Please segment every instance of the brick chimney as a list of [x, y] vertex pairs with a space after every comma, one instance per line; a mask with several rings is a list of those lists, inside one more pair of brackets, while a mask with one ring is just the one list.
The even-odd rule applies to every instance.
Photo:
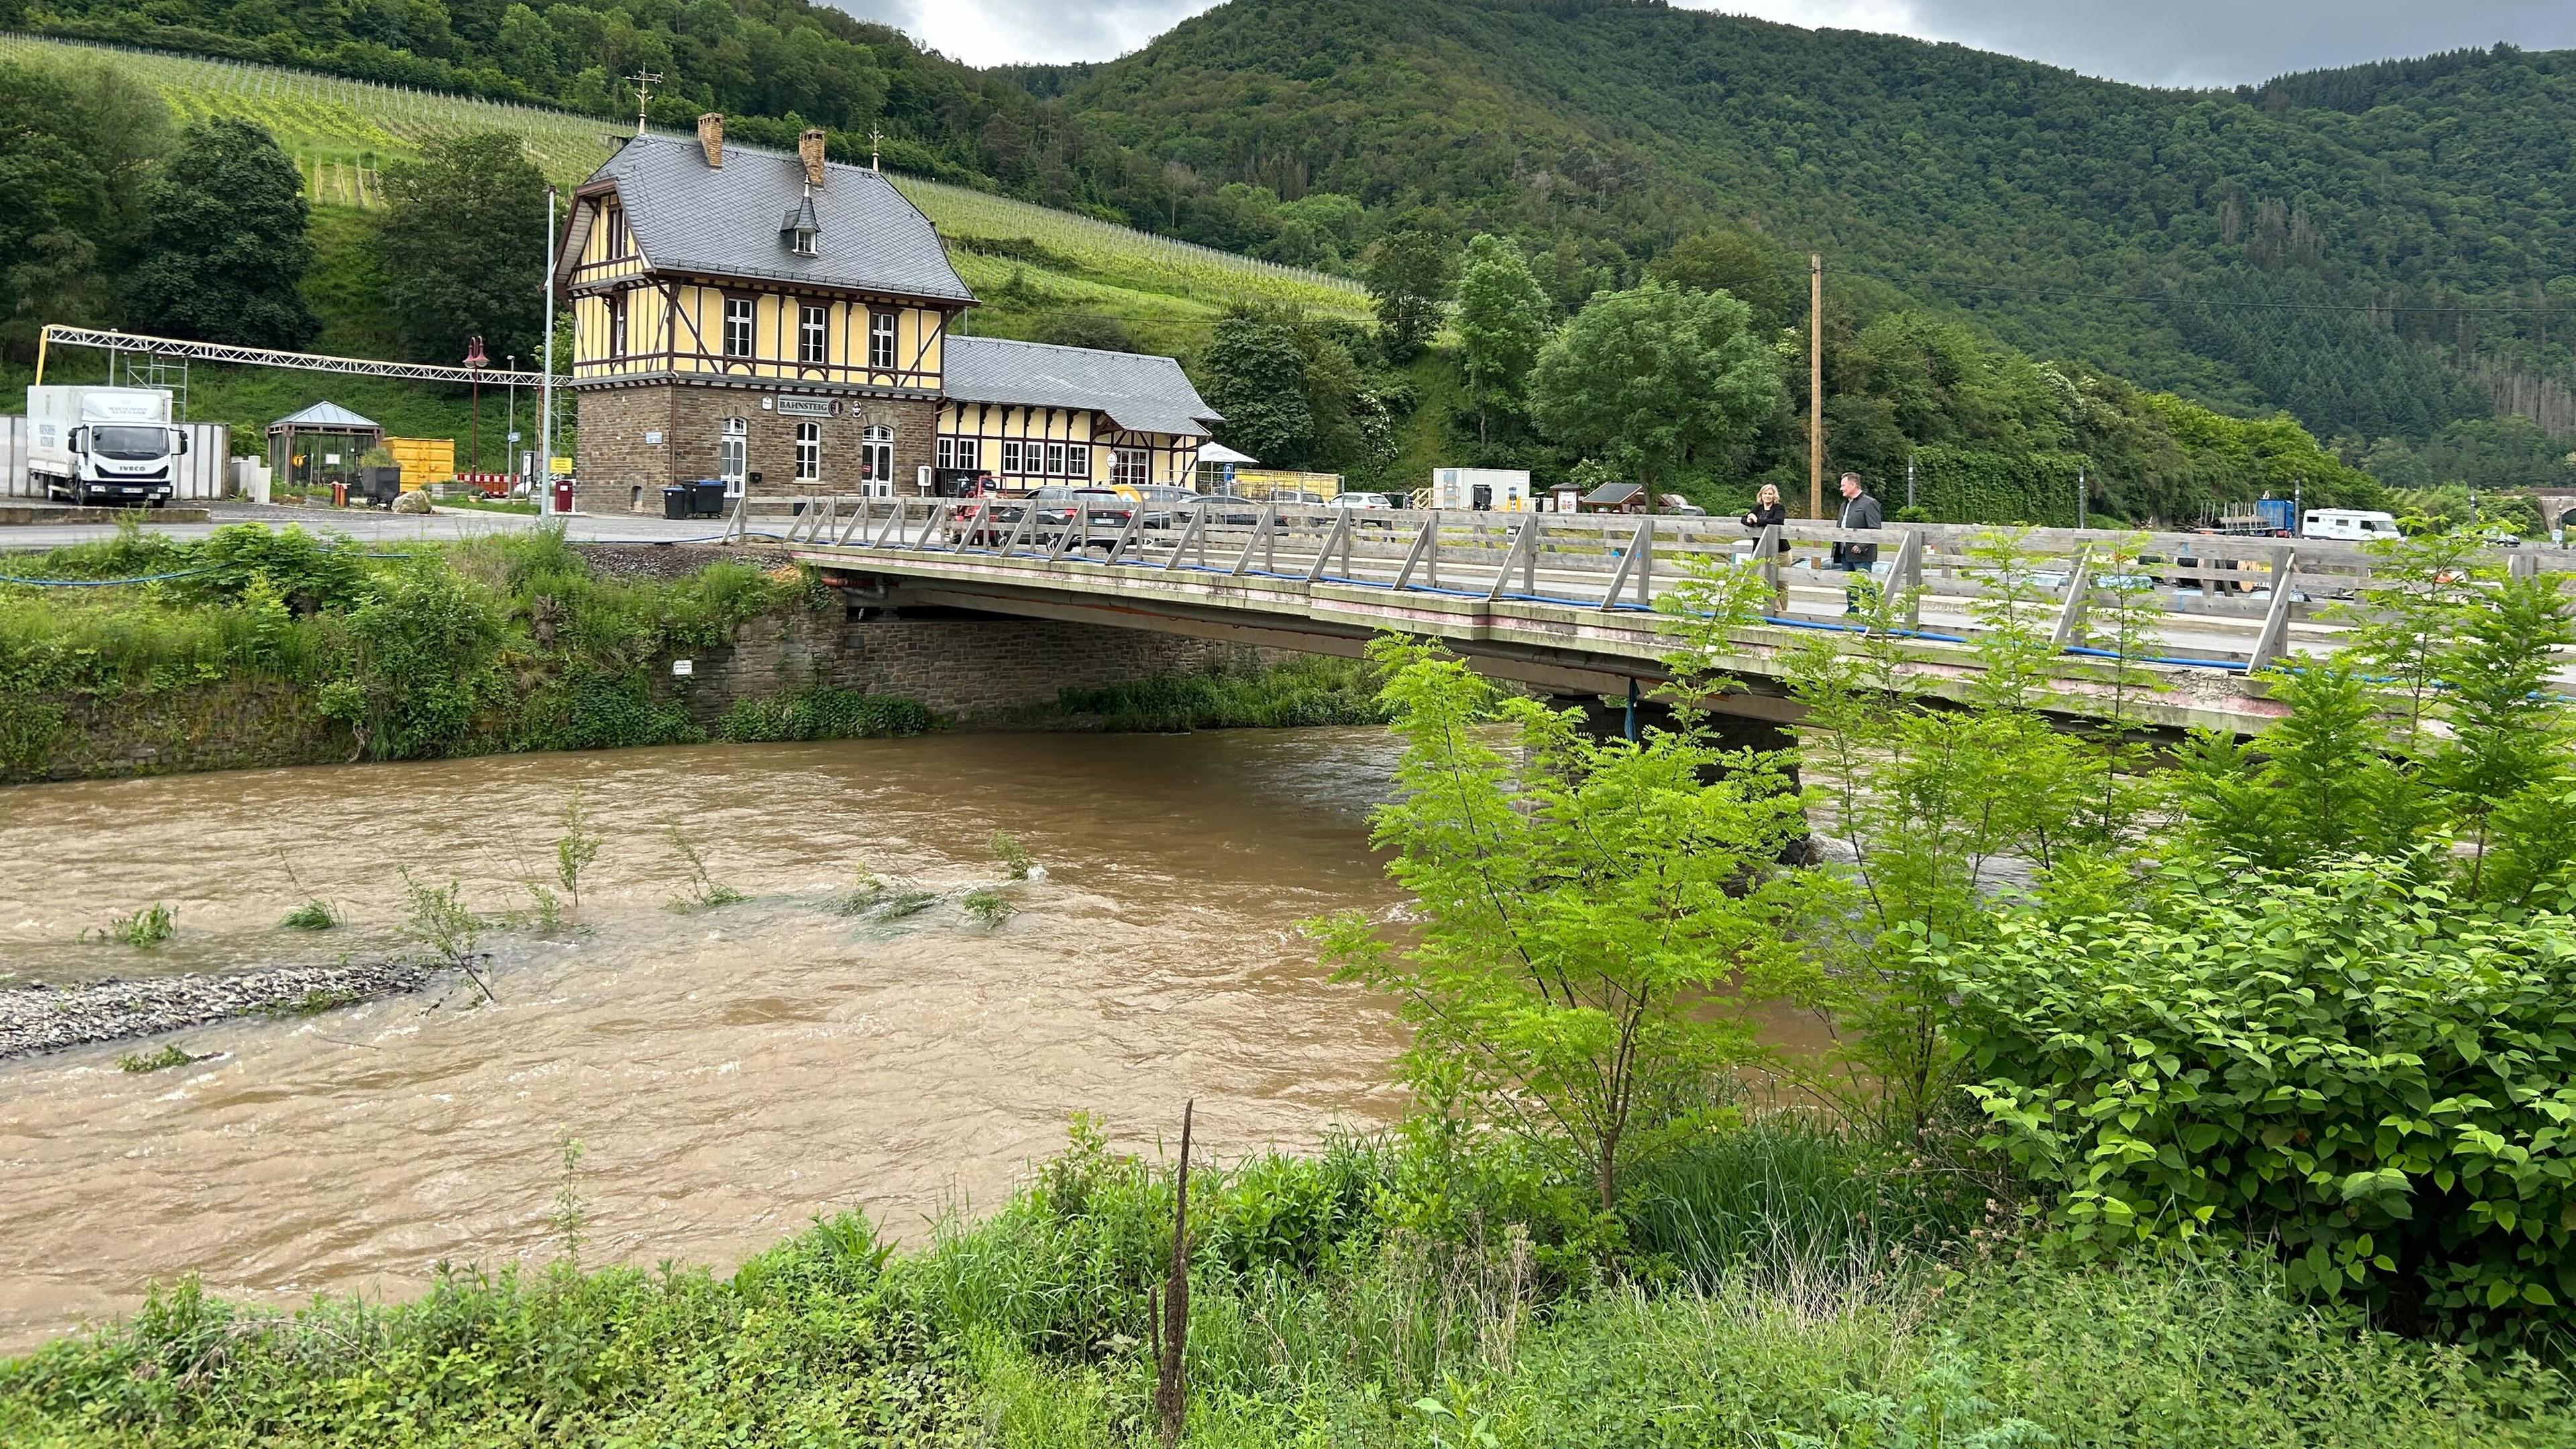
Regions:
[[697, 134], [709, 167], [720, 169], [723, 162], [724, 120], [722, 113], [710, 112], [701, 115], [697, 121]]
[[825, 182], [825, 131], [819, 128], [810, 128], [801, 132], [797, 145], [807, 185], [820, 186]]

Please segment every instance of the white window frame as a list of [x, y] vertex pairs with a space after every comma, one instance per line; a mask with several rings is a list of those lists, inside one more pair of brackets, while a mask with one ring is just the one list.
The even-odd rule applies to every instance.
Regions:
[[1021, 439], [1003, 439], [1001, 443], [999, 470], [1002, 476], [1018, 476], [1023, 473], [1024, 445]]
[[1066, 444], [1060, 441], [1050, 441], [1045, 444], [1045, 477], [1064, 477], [1066, 468]]
[[740, 498], [747, 478], [748, 432], [747, 419], [727, 417], [720, 424], [718, 477], [725, 483], [725, 493], [728, 498]]
[[630, 343], [628, 294], [622, 290], [609, 293], [606, 298], [608, 318], [608, 355], [614, 359], [628, 356]]
[[869, 335], [869, 365], [872, 370], [893, 371], [898, 367], [898, 314], [891, 310], [872, 310], [870, 314]]
[[1152, 481], [1151, 450], [1139, 447], [1114, 447], [1112, 451], [1110, 480], [1113, 486], [1146, 486]]
[[800, 484], [819, 482], [822, 450], [822, 430], [819, 422], [802, 422], [797, 425], [795, 451], [796, 482]]
[[1067, 464], [1067, 478], [1088, 483], [1091, 477], [1092, 447], [1083, 443], [1069, 443], [1066, 448]]
[[722, 345], [724, 357], [750, 358], [756, 354], [756, 302], [749, 298], [728, 296], [723, 299]]
[[823, 366], [829, 364], [829, 310], [827, 306], [799, 303], [799, 361], [801, 365]]
[[980, 438], [943, 435], [936, 440], [936, 466], [943, 470], [980, 471]]

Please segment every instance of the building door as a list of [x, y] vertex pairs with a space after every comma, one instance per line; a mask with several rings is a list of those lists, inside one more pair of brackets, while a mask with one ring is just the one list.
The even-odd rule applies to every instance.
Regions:
[[886, 497], [893, 495], [893, 462], [892, 455], [893, 431], [888, 425], [868, 425], [862, 432], [859, 452], [861, 491], [865, 496]]
[[723, 482], [727, 501], [737, 500], [742, 496], [747, 470], [747, 419], [726, 417], [721, 423], [718, 475]]

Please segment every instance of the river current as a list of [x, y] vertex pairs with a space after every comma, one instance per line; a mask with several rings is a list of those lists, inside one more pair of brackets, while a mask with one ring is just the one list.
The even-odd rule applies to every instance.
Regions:
[[[497, 1005], [460, 986], [292, 1020], [219, 1022], [164, 1037], [206, 1061], [140, 1074], [118, 1068], [131, 1042], [0, 1063], [0, 1354], [138, 1304], [148, 1282], [196, 1273], [214, 1293], [285, 1307], [322, 1292], [406, 1295], [446, 1262], [499, 1265], [551, 1257], [565, 1137], [582, 1144], [570, 1187], [585, 1205], [584, 1261], [734, 1263], [825, 1214], [858, 1209], [914, 1242], [941, 1211], [989, 1209], [1089, 1111], [1121, 1142], [1150, 1147], [1197, 1097], [1199, 1140], [1229, 1156], [1391, 1119], [1397, 1031], [1382, 1000], [1327, 980], [1297, 922], [1345, 907], [1382, 913], [1397, 902], [1367, 846], [1366, 811], [1386, 793], [1396, 751], [1378, 729], [1151, 736], [975, 735], [809, 745], [686, 748], [230, 773], [0, 789], [0, 979], [77, 980], [400, 953], [405, 882], [460, 882], [468, 903], [491, 917], [529, 907], [524, 881], [549, 879], [567, 791], [578, 784], [606, 844], [584, 882], [578, 929], [550, 940], [525, 929], [492, 930]], [[852, 920], [827, 908], [859, 870], [942, 898], [901, 921]], [[1041, 871], [1006, 890], [1017, 912], [989, 927], [960, 909], [963, 892], [1003, 879], [989, 843], [996, 830], [1014, 834]], [[173, 909], [175, 936], [152, 951], [78, 940], [84, 930], [157, 901]], [[702, 914], [667, 909], [692, 886], [675, 825], [716, 880], [752, 898]], [[280, 930], [280, 915], [318, 894], [349, 920], [321, 935]]]

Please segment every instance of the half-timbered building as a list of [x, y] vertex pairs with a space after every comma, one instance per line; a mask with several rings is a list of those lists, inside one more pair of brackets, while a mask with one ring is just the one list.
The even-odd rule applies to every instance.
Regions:
[[663, 485], [720, 477], [732, 494], [956, 492], [979, 477], [1011, 489], [1055, 483], [1189, 484], [1198, 449], [1218, 419], [1173, 359], [955, 335], [958, 320], [975, 302], [929, 220], [876, 170], [827, 162], [822, 131], [807, 130], [795, 155], [726, 145], [721, 115], [706, 115], [694, 139], [638, 134], [576, 191], [555, 280], [574, 317], [579, 436], [576, 506], [586, 512], [659, 509]]
[[1198, 453], [1220, 415], [1203, 400], [1174, 358], [956, 335], [945, 342], [943, 394], [937, 433], [937, 476], [944, 491], [979, 475], [1008, 490], [1047, 485], [1191, 485]]
[[660, 484], [723, 477], [735, 494], [756, 477], [762, 493], [912, 491], [933, 459], [945, 340], [955, 318], [976, 299], [954, 270], [931, 223], [878, 172], [825, 161], [821, 131], [805, 132], [797, 155], [725, 146], [721, 116], [706, 116], [695, 139], [636, 135], [576, 192], [556, 278], [574, 313], [576, 343], [571, 384], [578, 398], [580, 509], [658, 508]]

